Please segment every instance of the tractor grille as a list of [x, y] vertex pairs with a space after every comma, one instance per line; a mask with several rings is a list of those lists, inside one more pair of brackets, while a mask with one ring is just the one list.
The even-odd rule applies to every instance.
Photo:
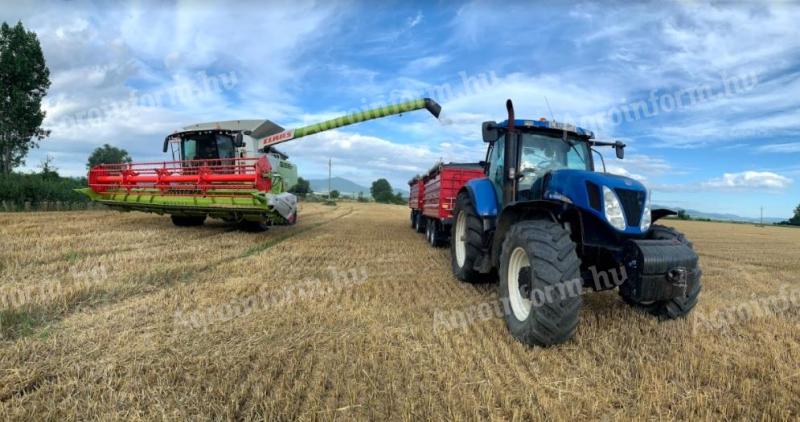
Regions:
[[646, 193], [643, 191], [617, 188], [615, 191], [622, 205], [628, 225], [633, 226], [639, 226], [643, 209], [645, 204], [645, 199]]
[[586, 184], [588, 197], [589, 201], [589, 205], [596, 210], [602, 211], [601, 199], [601, 195], [599, 186], [587, 180]]

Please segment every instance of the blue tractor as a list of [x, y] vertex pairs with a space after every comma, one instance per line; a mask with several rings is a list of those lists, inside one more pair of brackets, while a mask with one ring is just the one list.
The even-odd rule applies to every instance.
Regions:
[[685, 317], [697, 303], [701, 288], [698, 258], [686, 236], [674, 229], [653, 222], [674, 212], [664, 209], [651, 209], [649, 192], [638, 180], [596, 171], [593, 154], [595, 146], [609, 146], [615, 148], [617, 158], [623, 159], [625, 145], [620, 142], [602, 142], [595, 140], [593, 132], [554, 121], [515, 119], [512, 102], [507, 100], [508, 119], [501, 123], [483, 122], [483, 139], [488, 145], [484, 168], [486, 177], [470, 180], [459, 192], [453, 214], [454, 221], [450, 243], [452, 271], [462, 281], [477, 282], [495, 274], [499, 279], [499, 294], [507, 326], [513, 336], [525, 344], [547, 346], [567, 341], [575, 334], [584, 291], [618, 289], [624, 302], [662, 319]]

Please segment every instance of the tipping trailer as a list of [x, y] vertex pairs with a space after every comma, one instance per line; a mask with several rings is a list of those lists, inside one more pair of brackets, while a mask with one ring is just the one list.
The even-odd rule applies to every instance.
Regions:
[[93, 200], [120, 211], [139, 211], [170, 215], [176, 226], [195, 226], [203, 224], [207, 217], [218, 218], [239, 224], [248, 229], [263, 230], [269, 225], [295, 224], [297, 217], [297, 199], [289, 191], [297, 181], [297, 170], [286, 155], [275, 149], [276, 145], [318, 133], [369, 120], [425, 109], [438, 118], [442, 107], [427, 97], [350, 114], [315, 124], [287, 130], [268, 120], [238, 120], [197, 124], [186, 127], [169, 135], [164, 139], [163, 153], [172, 148], [172, 160], [163, 162], [106, 164], [91, 168], [88, 175], [88, 188], [77, 190]]
[[424, 230], [422, 211], [424, 204], [425, 181], [423, 177], [418, 175], [413, 178], [409, 181], [409, 207], [411, 211], [410, 215], [411, 225], [417, 232], [422, 233]]
[[475, 178], [484, 177], [483, 167], [478, 163], [438, 163], [423, 177], [424, 188], [422, 212], [419, 216], [420, 224], [425, 232], [427, 241], [433, 246], [443, 245], [449, 238], [450, 230], [452, 223], [452, 213], [458, 193], [467, 182]]

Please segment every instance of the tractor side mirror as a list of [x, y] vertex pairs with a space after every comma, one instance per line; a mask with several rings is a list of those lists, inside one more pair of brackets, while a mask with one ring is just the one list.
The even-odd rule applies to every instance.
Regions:
[[624, 157], [624, 149], [626, 145], [620, 141], [616, 141], [614, 145], [615, 152], [618, 159], [623, 159]]
[[234, 146], [238, 148], [244, 146], [243, 133], [238, 131], [234, 137]]
[[496, 122], [492, 121], [487, 121], [482, 123], [482, 129], [483, 141], [489, 143], [496, 141], [499, 137], [499, 135]]

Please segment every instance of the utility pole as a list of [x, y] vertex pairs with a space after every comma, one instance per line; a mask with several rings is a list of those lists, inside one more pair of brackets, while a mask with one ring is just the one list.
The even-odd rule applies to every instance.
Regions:
[[763, 222], [763, 205], [760, 209], [760, 224], [762, 227], [764, 223]]
[[332, 172], [331, 171], [332, 161], [329, 157], [329, 169], [328, 188], [328, 198], [331, 199], [331, 191], [332, 193], [331, 186], [331, 176]]

